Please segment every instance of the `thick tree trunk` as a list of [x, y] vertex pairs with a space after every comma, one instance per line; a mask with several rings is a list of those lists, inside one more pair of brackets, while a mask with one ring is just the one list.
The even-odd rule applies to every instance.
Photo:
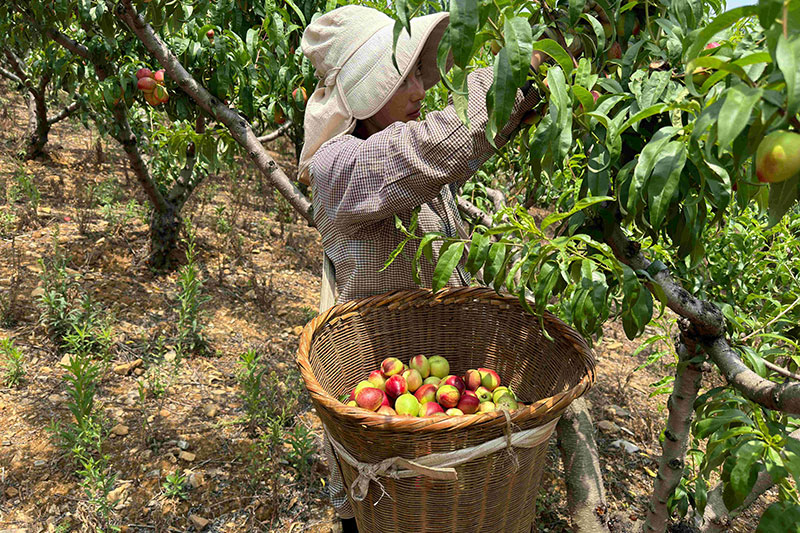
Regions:
[[34, 159], [44, 153], [44, 147], [47, 143], [51, 125], [47, 118], [47, 108], [43, 92], [36, 91], [38, 93], [29, 93], [28, 104], [28, 124], [27, 141], [25, 157], [26, 160]]
[[593, 423], [585, 398], [577, 398], [563, 414], [557, 426], [558, 444], [561, 453], [566, 482], [568, 510], [576, 533], [597, 533], [609, 530], [606, 524], [607, 514], [607, 507], [604, 487], [599, 464], [599, 455], [593, 435]]
[[[702, 366], [688, 362], [695, 357], [696, 348], [694, 343], [683, 332], [677, 347], [679, 358], [672, 393], [668, 401], [669, 414], [658, 472], [644, 528], [644, 533], [665, 533], [669, 517], [667, 503], [678, 485], [683, 474], [691, 420], [693, 413], [693, 405], [698, 393], [702, 379]], [[684, 318], [682, 329], [688, 326]]]
[[150, 227], [150, 254], [149, 263], [155, 270], [164, 270], [169, 268], [172, 263], [170, 255], [176, 249], [181, 227], [179, 215], [179, 210], [172, 204], [167, 204], [165, 209], [161, 211], [154, 210], [151, 216]]

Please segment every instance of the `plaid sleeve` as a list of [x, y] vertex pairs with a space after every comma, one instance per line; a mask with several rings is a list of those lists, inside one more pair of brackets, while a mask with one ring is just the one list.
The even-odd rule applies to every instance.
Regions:
[[[315, 190], [330, 222], [345, 234], [355, 235], [370, 226], [395, 214], [409, 210], [436, 197], [443, 185], [468, 179], [494, 152], [486, 138], [485, 129], [488, 119], [485, 98], [492, 82], [492, 69], [478, 69], [468, 77], [470, 129], [466, 128], [457, 117], [454, 107], [450, 105], [443, 110], [428, 113], [424, 121], [404, 123], [398, 122], [364, 140], [348, 135], [329, 141], [320, 148], [312, 162]], [[516, 130], [522, 117], [539, 101], [535, 90], [525, 95], [519, 90], [511, 118], [495, 140], [498, 147], [506, 143]]]

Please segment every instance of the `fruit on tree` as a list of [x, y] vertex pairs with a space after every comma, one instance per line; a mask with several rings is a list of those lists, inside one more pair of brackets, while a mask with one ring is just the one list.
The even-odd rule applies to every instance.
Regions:
[[138, 89], [145, 93], [154, 91], [156, 86], [156, 82], [153, 78], [149, 77], [143, 77], [138, 80], [137, 85]]
[[420, 408], [420, 404], [414, 395], [407, 393], [398, 397], [395, 402], [395, 410], [399, 415], [410, 416], [417, 416]]
[[491, 49], [491, 53], [496, 56], [500, 51], [502, 47], [501, 46], [496, 40], [492, 40], [490, 45]]
[[166, 103], [169, 99], [169, 95], [167, 89], [161, 85], [157, 85], [153, 94], [158, 100], [160, 104]]
[[206, 35], [207, 39], [213, 43], [214, 37], [215, 37], [215, 33], [213, 29], [209, 29], [206, 33]]
[[398, 358], [390, 357], [383, 360], [381, 364], [381, 370], [383, 373], [384, 377], [388, 378], [394, 375], [401, 373], [403, 370], [403, 364]]
[[764, 137], [757, 148], [756, 157], [756, 172], [758, 180], [765, 183], [776, 183], [784, 181], [800, 172], [800, 134], [784, 130], [777, 130]]
[[614, 41], [608, 51], [608, 59], [622, 59], [622, 51], [620, 43], [616, 41]]
[[721, 46], [719, 42], [713, 41], [705, 45], [704, 49], [713, 49]]
[[137, 79], [148, 78], [152, 78], [153, 74], [151, 70], [148, 68], [139, 68], [141, 69], [137, 70], [136, 75]]
[[436, 396], [437, 386], [430, 384], [424, 384], [414, 392], [415, 396], [422, 405], [429, 402], [436, 402]]
[[408, 390], [405, 378], [399, 374], [394, 374], [386, 381], [385, 388], [386, 394], [390, 397], [394, 399], [408, 392]]
[[448, 361], [444, 357], [440, 356], [432, 356], [429, 360], [431, 375], [444, 379], [449, 373], [450, 371], [450, 366]]
[[423, 380], [419, 372], [415, 369], [409, 369], [404, 371], [402, 376], [405, 380], [408, 392], [412, 393], [421, 387]]
[[695, 86], [702, 86], [705, 82], [711, 75], [708, 69], [702, 67], [698, 67], [693, 70], [692, 75], [692, 80]]
[[153, 91], [149, 91], [151, 92], [144, 92], [144, 97], [147, 103], [151, 105], [152, 107], [156, 107], [162, 103], [160, 99], [157, 97]]
[[307, 102], [307, 93], [304, 87], [298, 87], [300, 88], [295, 88], [292, 93], [292, 97], [296, 102], [297, 98], [297, 94], [299, 90], [302, 96], [303, 103]]
[[384, 394], [381, 390], [373, 387], [365, 387], [356, 394], [356, 401], [358, 406], [371, 411], [376, 411], [383, 404]]
[[[285, 123], [286, 121], [286, 117], [283, 111], [280, 107], [276, 106], [275, 109], [274, 113], [274, 117], [273, 117], [276, 124], [281, 125]], [[402, 364], [401, 362], [401, 366], [400, 370], [402, 370]]]
[[441, 406], [445, 408], [451, 408], [457, 406], [461, 396], [458, 390], [455, 386], [446, 384], [440, 386], [437, 390], [436, 395], [436, 399]]
[[423, 379], [427, 379], [430, 375], [430, 365], [428, 359], [425, 355], [420, 354], [411, 358], [409, 362], [409, 367], [418, 371]]
[[159, 84], [163, 84], [165, 79], [165, 70], [163, 69], [158, 69], [153, 75], [153, 79]]

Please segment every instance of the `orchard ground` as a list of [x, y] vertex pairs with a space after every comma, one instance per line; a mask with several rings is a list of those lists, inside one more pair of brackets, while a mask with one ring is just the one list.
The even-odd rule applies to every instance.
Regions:
[[[57, 124], [51, 133], [46, 159], [21, 163], [15, 156], [23, 146], [26, 111], [21, 96], [0, 84], [0, 219], [9, 221], [0, 235], [0, 294], [8, 295], [0, 338], [11, 337], [27, 358], [27, 378], [19, 388], [0, 388], [0, 528], [27, 532], [84, 530], [91, 511], [68, 454], [56, 446], [46, 428], [53, 420], [70, 421], [60, 354], [39, 322], [40, 260], [52, 255], [55, 234], [82, 288], [111, 319], [114, 342], [113, 357], [100, 382], [95, 402], [112, 429], [103, 449], [118, 477], [110, 498], [115, 522], [129, 532], [190, 531], [207, 520], [206, 531], [330, 532], [338, 530], [325, 492], [326, 466], [317, 451], [322, 429], [304, 390], [285, 407], [292, 411], [291, 422], [309, 429], [314, 440], [308, 469], [298, 471], [287, 458], [298, 452], [286, 439], [280, 455], [267, 458], [258, 454], [259, 434], [247, 426], [238, 376], [240, 354], [255, 347], [283, 382], [278, 387], [296, 387], [299, 379], [293, 360], [302, 326], [314, 316], [319, 297], [321, 248], [318, 233], [300, 220], [248, 163], [232, 172], [207, 178], [184, 209], [196, 228], [199, 266], [209, 302], [204, 305], [210, 355], [183, 358], [176, 377], [161, 396], [139, 400], [138, 380], [156, 386], [171, 354], [169, 347], [159, 348], [158, 339], [173, 332], [176, 314], [177, 272], [156, 276], [145, 264], [149, 230], [143, 217], [145, 200], [118, 145], [70, 120]], [[596, 344], [598, 382], [588, 397], [597, 428], [597, 438], [610, 508], [640, 520], [646, 510], [660, 449], [657, 436], [664, 426], [666, 396], [650, 397], [651, 384], [672, 371], [664, 367], [668, 357], [643, 371], [633, 371], [646, 360], [649, 350], [631, 358], [638, 343], [626, 340], [620, 323], [608, 322], [602, 340]], [[538, 505], [537, 531], [568, 532], [563, 474], [553, 436]], [[9, 205], [7, 191], [27, 175], [42, 194], [37, 211], [24, 214], [24, 205]], [[185, 499], [164, 494], [165, 477], [177, 471], [186, 475]], [[271, 144], [271, 155], [293, 173], [292, 147], [283, 139]], [[739, 520], [732, 532], [754, 531], [757, 519]], [[100, 205], [88, 205], [86, 189], [93, 185]], [[612, 443], [624, 439], [639, 449], [631, 453]], [[749, 512], [758, 517], [765, 506], [757, 506]], [[282, 390], [278, 397], [292, 397], [291, 390]], [[677, 523], [672, 531], [692, 531]]]

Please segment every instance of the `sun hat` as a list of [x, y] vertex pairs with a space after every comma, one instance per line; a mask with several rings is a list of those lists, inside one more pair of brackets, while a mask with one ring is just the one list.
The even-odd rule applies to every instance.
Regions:
[[[304, 122], [305, 138], [300, 158], [298, 175], [301, 182], [308, 184], [310, 180], [309, 170], [312, 157], [325, 142], [354, 130], [357, 121], [371, 117], [388, 102], [420, 58], [421, 68], [421, 80], [426, 90], [439, 82], [440, 75], [436, 60], [439, 43], [449, 23], [449, 13], [442, 12], [414, 18], [410, 21], [411, 31], [402, 30], [398, 40], [395, 53], [397, 69], [392, 60], [392, 52], [394, 20], [376, 9], [354, 5], [348, 5], [333, 10], [317, 18], [305, 30], [300, 47], [314, 67], [319, 81], [315, 90], [310, 96], [306, 105]], [[453, 61], [447, 61], [448, 69]]]

